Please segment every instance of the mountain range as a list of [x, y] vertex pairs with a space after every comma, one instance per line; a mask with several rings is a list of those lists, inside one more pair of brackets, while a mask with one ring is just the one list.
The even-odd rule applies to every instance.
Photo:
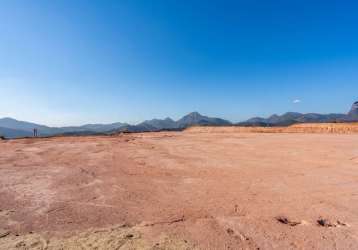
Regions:
[[294, 112], [288, 112], [281, 115], [277, 115], [275, 114], [267, 118], [255, 117], [243, 122], [238, 123], [237, 125], [248, 126], [288, 126], [297, 123], [311, 123], [334, 122], [346, 122], [354, 120], [345, 114], [325, 114], [309, 113], [305, 114]]
[[287, 126], [298, 123], [312, 123], [335, 122], [349, 122], [358, 121], [358, 101], [354, 102], [350, 110], [347, 114], [334, 114], [336, 113], [328, 114], [308, 113], [304, 114], [295, 112], [288, 112], [281, 115], [277, 115], [275, 114], [267, 118], [257, 117], [251, 118], [246, 121], [238, 123], [235, 125], [246, 126]]
[[231, 122], [223, 119], [204, 116], [197, 112], [193, 112], [176, 121], [172, 120], [171, 118], [159, 119], [154, 119], [145, 121], [136, 125], [132, 125], [125, 123], [99, 124], [88, 124], [81, 126], [59, 127], [51, 127], [34, 123], [17, 120], [9, 117], [0, 119], [0, 135], [9, 138], [27, 137], [32, 136], [34, 129], [37, 129], [39, 136], [68, 135], [80, 135], [103, 134], [110, 134], [120, 132], [143, 132], [167, 130], [181, 130], [189, 126], [198, 125], [215, 125], [219, 126], [226, 125], [231, 125]]
[[105, 133], [108, 131], [114, 130], [129, 124], [124, 123], [100, 124], [88, 124], [81, 126], [57, 127], [51, 127], [34, 123], [22, 121], [17, 120], [12, 118], [7, 117], [0, 119], [0, 135], [1, 135], [7, 138], [12, 138], [32, 136], [33, 134], [33, 129], [37, 129], [40, 137], [41, 136], [63, 135], [70, 134], [88, 134]]
[[29, 122], [21, 121], [11, 118], [4, 118], [0, 119], [0, 136], [7, 138], [30, 137], [33, 133], [33, 129], [37, 128], [39, 136], [68, 135], [82, 135], [105, 134], [109, 134], [121, 132], [147, 132], [167, 130], [182, 130], [193, 125], [208, 126], [286, 126], [298, 123], [307, 123], [312, 122], [316, 123], [329, 122], [345, 122], [358, 121], [358, 102], [354, 102], [350, 110], [347, 114], [325, 114], [309, 113], [305, 114], [294, 112], [288, 112], [282, 115], [273, 115], [267, 118], [256, 117], [235, 124], [223, 119], [204, 116], [197, 112], [193, 112], [188, 114], [176, 121], [170, 118], [147, 120], [136, 125], [131, 125], [126, 123], [96, 124], [88, 124], [80, 126], [62, 127], [51, 127]]

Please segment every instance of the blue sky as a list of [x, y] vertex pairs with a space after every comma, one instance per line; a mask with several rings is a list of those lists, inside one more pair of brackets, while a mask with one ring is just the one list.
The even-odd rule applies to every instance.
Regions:
[[176, 119], [192, 111], [198, 111], [204, 114], [239, 121], [255, 116], [265, 116], [288, 111], [328, 113], [333, 112], [347, 112], [352, 102], [358, 99], [358, 3], [354, 1], [256, 1], [174, 1], [168, 0], [144, 1], [85, 1], [34, 1], [1, 0], [0, 5], [0, 92], [0, 117], [7, 116], [52, 125], [74, 125], [86, 123], [119, 121], [135, 123], [146, 119], [171, 117]]

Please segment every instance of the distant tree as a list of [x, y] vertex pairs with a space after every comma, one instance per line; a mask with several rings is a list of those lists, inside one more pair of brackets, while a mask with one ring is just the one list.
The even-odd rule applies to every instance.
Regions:
[[0, 140], [5, 140], [6, 138], [2, 135], [0, 135]]

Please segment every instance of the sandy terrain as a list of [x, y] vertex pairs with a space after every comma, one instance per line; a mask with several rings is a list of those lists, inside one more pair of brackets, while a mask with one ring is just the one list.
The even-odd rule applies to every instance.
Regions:
[[0, 249], [358, 249], [358, 134], [246, 133], [236, 131], [210, 131], [193, 129], [183, 132], [149, 133], [121, 135], [109, 137], [64, 137], [45, 139], [27, 139], [0, 141]]
[[295, 124], [290, 126], [282, 127], [244, 127], [236, 126], [228, 127], [224, 126], [220, 127], [210, 126], [205, 127], [195, 126], [189, 128], [185, 131], [188, 132], [214, 133], [212, 132], [219, 133], [266, 133], [326, 133], [345, 134], [358, 133], [358, 123], [305, 123], [303, 124]]

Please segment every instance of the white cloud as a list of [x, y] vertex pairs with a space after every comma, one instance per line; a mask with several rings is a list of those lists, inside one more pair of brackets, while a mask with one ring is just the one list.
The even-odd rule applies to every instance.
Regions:
[[292, 101], [294, 102], [292, 103], [296, 104], [301, 102], [301, 100], [300, 99], [296, 99]]

